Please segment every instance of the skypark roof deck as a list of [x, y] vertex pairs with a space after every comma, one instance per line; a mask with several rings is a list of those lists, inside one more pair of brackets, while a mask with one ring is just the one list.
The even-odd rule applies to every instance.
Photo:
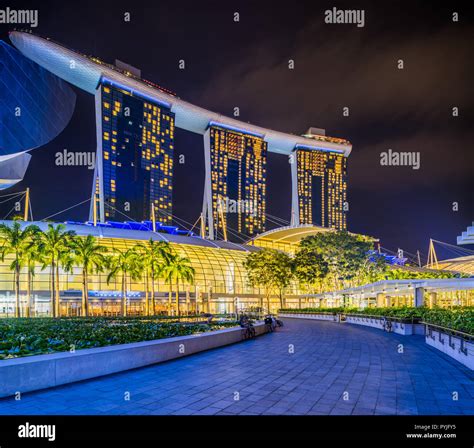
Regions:
[[10, 40], [23, 54], [49, 71], [79, 88], [94, 95], [101, 80], [105, 78], [119, 84], [132, 91], [148, 97], [153, 100], [170, 106], [172, 112], [176, 113], [175, 122], [177, 127], [203, 135], [211, 123], [216, 122], [231, 128], [241, 129], [253, 134], [261, 135], [268, 144], [268, 151], [288, 155], [297, 147], [339, 153], [347, 157], [351, 153], [352, 145], [348, 141], [325, 136], [321, 138], [314, 138], [290, 134], [265, 128], [244, 122], [201, 108], [181, 99], [165, 89], [154, 85], [127, 72], [118, 69], [95, 58], [83, 55], [45, 38], [25, 32], [14, 31], [10, 33]]

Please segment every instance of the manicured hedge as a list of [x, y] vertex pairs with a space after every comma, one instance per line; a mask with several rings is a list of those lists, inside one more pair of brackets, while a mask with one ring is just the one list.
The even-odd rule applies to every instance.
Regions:
[[419, 319], [423, 318], [425, 309], [424, 308], [406, 307], [390, 307], [386, 308], [366, 308], [362, 310], [353, 311], [354, 314], [360, 314], [380, 316], [390, 317], [402, 319]]
[[156, 318], [96, 318], [35, 318], [31, 319], [21, 318], [15, 318], [0, 319], [0, 360], [9, 358], [57, 352], [70, 351], [72, 347], [80, 349], [151, 340], [188, 335], [217, 330], [237, 325], [234, 321], [219, 322], [210, 324], [194, 323], [175, 323]]
[[453, 309], [426, 309], [423, 316], [423, 321], [444, 327], [450, 328], [467, 333], [474, 336], [474, 307], [458, 307]]

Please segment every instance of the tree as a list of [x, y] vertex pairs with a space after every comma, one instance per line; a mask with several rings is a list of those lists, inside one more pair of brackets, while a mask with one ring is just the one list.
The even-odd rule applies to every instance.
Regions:
[[290, 283], [293, 277], [292, 262], [291, 258], [285, 253], [275, 249], [268, 249], [266, 248], [255, 252], [251, 252], [247, 257], [244, 264], [250, 284], [254, 287], [259, 287], [264, 288], [268, 311], [270, 311], [270, 295], [275, 292], [279, 292], [280, 307], [284, 309], [283, 296], [283, 291]]
[[89, 315], [88, 290], [88, 285], [89, 275], [95, 272], [102, 272], [104, 268], [106, 259], [104, 255], [107, 251], [107, 248], [97, 243], [97, 239], [93, 235], [88, 235], [85, 237], [74, 237], [71, 242], [72, 258], [74, 263], [81, 267], [82, 275], [82, 292], [81, 315], [86, 317]]
[[66, 231], [64, 224], [59, 224], [55, 226], [52, 224], [48, 224], [48, 228], [46, 232], [42, 232], [38, 233], [37, 244], [39, 254], [43, 262], [42, 270], [47, 266], [51, 267], [51, 295], [52, 313], [53, 317], [59, 317], [60, 311], [60, 307], [59, 268], [61, 264], [65, 265], [64, 260], [69, 255], [71, 239], [75, 236], [75, 231]]
[[20, 317], [20, 281], [21, 269], [31, 248], [34, 244], [34, 235], [39, 231], [38, 227], [33, 225], [27, 226], [22, 229], [22, 225], [18, 221], [14, 221], [11, 226], [4, 223], [0, 224], [0, 258], [2, 263], [7, 255], [13, 255], [14, 259], [10, 265], [10, 270], [14, 271], [15, 306], [15, 317]]
[[315, 253], [320, 255], [328, 267], [328, 274], [332, 281], [333, 288], [337, 290], [344, 286], [344, 281], [350, 281], [357, 276], [370, 257], [370, 252], [373, 247], [372, 241], [367, 237], [360, 235], [351, 234], [346, 231], [334, 231], [330, 232], [322, 232], [303, 239], [300, 243], [300, 248], [312, 249]]
[[328, 264], [320, 253], [312, 247], [301, 247], [296, 253], [293, 262], [295, 278], [297, 278], [301, 285], [305, 285], [307, 289], [314, 293], [316, 288], [321, 293], [321, 286], [322, 282], [327, 276], [329, 272]]
[[141, 277], [140, 262], [140, 257], [134, 247], [129, 249], [124, 250], [114, 249], [114, 254], [108, 257], [106, 264], [109, 271], [107, 278], [107, 283], [109, 284], [111, 280], [120, 275], [121, 280], [121, 289], [122, 293], [121, 306], [121, 316], [127, 316], [127, 279], [130, 277], [135, 280]]
[[168, 242], [160, 241], [155, 241], [151, 238], [145, 243], [139, 243], [136, 247], [137, 252], [140, 254], [142, 260], [145, 273], [145, 284], [146, 306], [146, 313], [149, 314], [149, 300], [148, 296], [149, 290], [149, 279], [151, 283], [152, 314], [155, 314], [155, 283], [158, 277], [162, 275], [173, 257], [171, 247]]
[[184, 281], [188, 283], [188, 284], [192, 284], [194, 281], [195, 270], [191, 265], [191, 261], [186, 257], [182, 257], [176, 254], [177, 255], [173, 255], [164, 269], [165, 281], [170, 284], [170, 289], [171, 291], [171, 286], [174, 282], [176, 286], [176, 312], [178, 316], [180, 315], [179, 294], [179, 281]]
[[25, 253], [23, 261], [25, 266], [27, 270], [27, 308], [26, 313], [27, 317], [31, 317], [35, 313], [36, 309], [36, 304], [32, 293], [33, 289], [33, 282], [35, 274], [35, 270], [37, 263], [41, 263], [41, 258], [39, 254], [37, 245], [36, 240], [36, 231], [33, 240], [33, 244], [29, 246], [29, 247]]

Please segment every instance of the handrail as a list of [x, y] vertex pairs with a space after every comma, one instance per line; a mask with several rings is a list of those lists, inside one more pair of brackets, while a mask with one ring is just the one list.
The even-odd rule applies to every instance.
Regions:
[[433, 327], [439, 329], [448, 334], [457, 335], [458, 335], [464, 339], [470, 340], [474, 340], [474, 335], [458, 330], [447, 327], [445, 327], [435, 324], [427, 322], [422, 321], [421, 323], [429, 327]]
[[343, 314], [347, 317], [348, 316], [352, 316], [368, 318], [373, 318], [381, 320], [383, 319], [405, 323], [420, 323], [421, 317], [408, 317], [406, 318], [390, 316], [378, 315], [363, 314], [353, 313], [340, 313]]

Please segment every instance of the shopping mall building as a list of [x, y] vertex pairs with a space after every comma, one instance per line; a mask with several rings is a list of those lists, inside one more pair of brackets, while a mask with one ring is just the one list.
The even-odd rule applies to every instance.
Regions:
[[[179, 230], [170, 226], [161, 226], [160, 232], [154, 232], [146, 229], [146, 224], [128, 223], [118, 223], [94, 226], [93, 224], [65, 223], [65, 230], [74, 232], [79, 236], [94, 235], [108, 250], [118, 249], [123, 250], [150, 239], [168, 242], [175, 253], [188, 258], [196, 272], [193, 284], [180, 284], [180, 301], [183, 305], [182, 310], [188, 308], [202, 312], [221, 313], [254, 307], [267, 307], [267, 302], [263, 303], [264, 291], [250, 287], [243, 263], [247, 255], [264, 247], [274, 247], [292, 254], [301, 238], [330, 230], [310, 225], [282, 228], [265, 233], [245, 244], [239, 244], [228, 241], [205, 239]], [[120, 278], [107, 282], [107, 272], [90, 276], [89, 292], [92, 315], [108, 314], [112, 315], [120, 313], [121, 287]], [[60, 269], [59, 285], [61, 301], [61, 313], [67, 315], [79, 315], [81, 303], [82, 271], [80, 267], [75, 267], [70, 272]], [[50, 311], [50, 267], [43, 268], [38, 264], [35, 268], [32, 289], [38, 314], [45, 315]], [[8, 255], [0, 265], [0, 315], [12, 314], [14, 309], [14, 273], [9, 269], [13, 257]], [[145, 309], [145, 286], [143, 280], [129, 280], [127, 288], [129, 314], [143, 314]], [[161, 278], [156, 281], [156, 291], [155, 299], [158, 311], [166, 311], [170, 286]], [[288, 303], [296, 303], [303, 298], [295, 283], [285, 290], [285, 297]], [[23, 306], [26, 306], [27, 270], [22, 270], [20, 286]], [[274, 311], [280, 307], [279, 297], [273, 294], [270, 298], [270, 306]], [[28, 222], [21, 225], [35, 224], [43, 231], [47, 229], [48, 222]], [[175, 288], [173, 284], [173, 301]], [[12, 222], [0, 221], [8, 224]]]

